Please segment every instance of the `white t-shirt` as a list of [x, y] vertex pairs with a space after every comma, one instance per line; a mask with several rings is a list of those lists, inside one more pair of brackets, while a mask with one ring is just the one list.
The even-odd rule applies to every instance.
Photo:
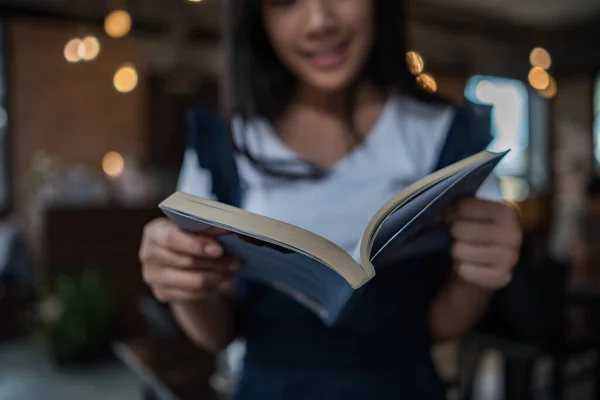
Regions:
[[[374, 213], [390, 198], [407, 185], [425, 176], [434, 170], [454, 116], [454, 110], [451, 106], [427, 104], [403, 97], [395, 96], [389, 98], [378, 120], [362, 144], [335, 164], [329, 175], [321, 180], [286, 181], [267, 176], [259, 171], [243, 155], [236, 158], [241, 179], [245, 184], [242, 205], [247, 210], [304, 228], [322, 236], [341, 246], [350, 253], [354, 253], [363, 231]], [[256, 120], [246, 127], [246, 144], [254, 155], [268, 159], [285, 160], [298, 159], [298, 155], [281, 141], [266, 121]], [[190, 150], [186, 153], [179, 181], [179, 190], [203, 197], [211, 197], [211, 177], [209, 172], [200, 168], [195, 151]], [[497, 179], [491, 176], [478, 191], [478, 197], [494, 200], [501, 200], [501, 194]], [[234, 135], [239, 135], [241, 127], [234, 123]]]

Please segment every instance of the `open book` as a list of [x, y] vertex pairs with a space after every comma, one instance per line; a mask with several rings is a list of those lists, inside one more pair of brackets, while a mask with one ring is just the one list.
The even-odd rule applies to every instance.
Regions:
[[330, 241], [307, 230], [215, 201], [196, 197], [178, 191], [161, 203], [160, 207], [167, 216], [184, 231], [198, 233], [209, 227], [220, 227], [232, 233], [218, 237], [226, 252], [241, 259], [243, 268], [240, 274], [243, 278], [252, 279], [282, 291], [313, 311], [328, 325], [334, 324], [357, 289], [364, 285], [385, 267], [401, 268], [402, 260], [430, 252], [439, 251], [448, 233], [443, 217], [446, 208], [460, 198], [473, 196], [505, 154], [484, 151], [430, 174], [400, 191], [375, 213], [363, 233], [356, 257]]

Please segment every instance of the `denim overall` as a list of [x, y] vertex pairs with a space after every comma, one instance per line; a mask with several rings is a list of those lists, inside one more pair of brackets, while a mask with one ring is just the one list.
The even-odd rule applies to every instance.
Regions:
[[[344, 317], [334, 327], [328, 328], [311, 312], [284, 294], [258, 283], [239, 279], [237, 287], [237, 306], [239, 329], [246, 342], [246, 355], [237, 396], [237, 400], [281, 400], [378, 399], [441, 400], [445, 398], [445, 390], [430, 356], [432, 341], [427, 325], [429, 304], [444, 280], [450, 264], [448, 251], [413, 260], [396, 269], [391, 268], [376, 276], [349, 305]], [[238, 175], [222, 121], [194, 108], [189, 114], [190, 139], [189, 146], [196, 149], [201, 166], [211, 171], [213, 178], [213, 192], [219, 200], [238, 206], [242, 195]], [[491, 140], [489, 109], [466, 102], [456, 107], [455, 116], [437, 164], [438, 169], [485, 149]]]

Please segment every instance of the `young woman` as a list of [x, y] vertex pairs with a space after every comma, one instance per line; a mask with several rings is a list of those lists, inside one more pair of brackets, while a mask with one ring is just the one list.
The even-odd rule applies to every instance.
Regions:
[[[396, 192], [439, 167], [484, 149], [490, 140], [488, 131], [470, 107], [455, 107], [420, 91], [406, 66], [402, 0], [239, 0], [231, 2], [229, 17], [229, 88], [236, 167], [244, 187], [239, 201], [245, 209], [309, 229], [352, 251], [371, 215]], [[199, 237], [181, 232], [166, 219], [155, 220], [146, 227], [140, 252], [144, 278], [160, 301], [169, 303], [182, 328], [199, 346], [218, 353], [237, 337], [244, 337], [247, 346], [238, 399], [443, 399], [444, 391], [428, 353], [433, 342], [459, 337], [479, 319], [494, 291], [509, 283], [522, 240], [516, 212], [501, 202], [497, 182], [489, 179], [475, 198], [463, 200], [449, 211], [448, 221], [454, 241], [447, 251], [407, 262], [376, 277], [366, 288], [349, 313], [336, 327], [326, 329], [310, 311], [274, 289], [237, 278], [235, 272], [244, 267], [223, 253], [217, 239], [218, 232]], [[222, 181], [203, 166], [199, 147], [186, 153], [179, 189], [208, 198]]]

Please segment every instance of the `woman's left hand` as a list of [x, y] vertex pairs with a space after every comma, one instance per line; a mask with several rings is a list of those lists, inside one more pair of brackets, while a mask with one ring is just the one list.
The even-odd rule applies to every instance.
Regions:
[[452, 256], [454, 263], [454, 270], [458, 278], [468, 283], [484, 288], [492, 290], [500, 289], [508, 284], [512, 277], [512, 272], [518, 261], [520, 248], [522, 243], [522, 232], [516, 210], [507, 203], [493, 202], [473, 198], [460, 201], [452, 210], [450, 214], [451, 232], [454, 239], [452, 250]]

